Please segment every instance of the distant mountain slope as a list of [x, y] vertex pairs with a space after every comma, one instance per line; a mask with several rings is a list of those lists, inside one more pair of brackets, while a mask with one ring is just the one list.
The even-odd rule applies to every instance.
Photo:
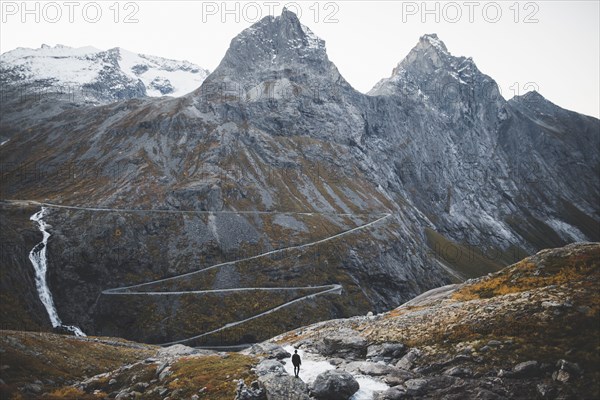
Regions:
[[33, 86], [40, 90], [73, 90], [76, 96], [80, 96], [99, 102], [145, 96], [156, 97], [166, 95], [178, 97], [195, 90], [208, 75], [208, 71], [187, 61], [177, 61], [154, 56], [134, 53], [121, 48], [114, 48], [106, 51], [102, 51], [92, 47], [72, 48], [60, 45], [53, 47], [44, 45], [38, 49], [19, 48], [2, 54], [0, 58], [0, 81], [1, 85]]
[[537, 92], [507, 101], [501, 95], [495, 81], [479, 70], [471, 58], [453, 56], [435, 33], [421, 36], [417, 44], [392, 72], [392, 76], [378, 82], [369, 93], [375, 106], [369, 134], [364, 136], [365, 148], [376, 148], [373, 153], [384, 153], [394, 164], [388, 162], [388, 181], [406, 195], [424, 214], [432, 216], [438, 231], [456, 242], [493, 244], [506, 250], [511, 245], [521, 246], [528, 252], [573, 241], [600, 239], [600, 210], [597, 205], [600, 194], [600, 182], [597, 178], [600, 168], [600, 123], [598, 119], [562, 109], [545, 99]]
[[104, 51], [91, 47], [73, 48], [61, 45], [53, 47], [43, 45], [39, 49], [20, 48], [0, 54], [0, 96], [2, 103], [0, 110], [0, 143], [4, 142], [12, 136], [14, 127], [25, 129], [64, 111], [85, 106], [95, 106], [135, 98], [170, 96], [177, 97], [182, 96], [197, 89], [208, 75], [209, 71], [187, 61], [179, 61], [148, 55], [134, 53], [118, 47]]

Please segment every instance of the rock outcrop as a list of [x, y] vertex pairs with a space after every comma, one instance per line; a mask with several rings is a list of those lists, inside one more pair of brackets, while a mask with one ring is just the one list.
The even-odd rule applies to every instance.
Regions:
[[320, 400], [348, 400], [353, 394], [359, 390], [359, 384], [349, 372], [334, 370], [329, 370], [318, 375], [312, 385], [311, 390], [311, 395]]
[[[338, 370], [370, 377], [390, 386], [375, 395], [378, 400], [405, 399], [477, 398], [496, 399], [571, 398], [594, 398], [598, 396], [598, 354], [595, 348], [600, 331], [597, 323], [600, 313], [595, 294], [600, 288], [600, 243], [584, 243], [543, 251], [501, 271], [448, 289], [432, 291], [378, 318], [356, 317], [346, 320], [336, 320], [318, 324], [274, 338], [276, 343], [291, 343], [308, 351], [323, 351], [323, 340], [349, 330], [368, 344], [372, 356], [374, 349], [387, 349], [396, 356], [380, 360], [331, 359]], [[355, 340], [347, 342], [351, 354]], [[342, 351], [340, 342], [336, 352]]]

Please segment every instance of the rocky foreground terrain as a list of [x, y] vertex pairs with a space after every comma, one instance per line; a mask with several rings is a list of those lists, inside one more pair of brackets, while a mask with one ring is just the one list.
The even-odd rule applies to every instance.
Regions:
[[[0, 338], [0, 392], [3, 399], [215, 399], [329, 399], [465, 399], [594, 399], [599, 397], [599, 344], [600, 300], [597, 295], [600, 288], [600, 243], [582, 243], [542, 251], [496, 273], [460, 284], [434, 289], [387, 313], [327, 321], [292, 331], [236, 354], [195, 349], [180, 345], [162, 348], [107, 338], [78, 338], [45, 333], [3, 331]], [[305, 362], [299, 380], [289, 374], [289, 356], [293, 346], [302, 352]], [[366, 392], [366, 383], [383, 390]]]

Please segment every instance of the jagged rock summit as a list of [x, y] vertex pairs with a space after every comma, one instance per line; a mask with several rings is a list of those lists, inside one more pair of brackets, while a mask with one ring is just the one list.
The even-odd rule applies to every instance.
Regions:
[[296, 14], [284, 8], [280, 16], [267, 16], [243, 31], [231, 41], [230, 46], [218, 67], [205, 81], [205, 92], [223, 84], [226, 89], [222, 95], [238, 97], [245, 101], [258, 99], [265, 94], [274, 98], [297, 96], [304, 92], [305, 94], [324, 89], [328, 86], [337, 85], [347, 89], [351, 87], [339, 73], [335, 65], [329, 60], [326, 52], [325, 41], [319, 38], [306, 26], [301, 24]]
[[301, 63], [311, 66], [319, 66], [328, 60], [325, 47], [325, 41], [319, 38], [307, 27], [302, 24], [294, 13], [284, 9], [280, 16], [267, 16], [243, 31], [231, 41], [230, 46], [216, 71], [222, 68], [230, 68], [240, 73], [256, 73], [261, 68], [268, 69], [294, 67], [294, 63]]
[[436, 108], [442, 115], [446, 115], [452, 120], [471, 118], [478, 114], [489, 122], [493, 122], [499, 117], [506, 120], [507, 114], [505, 107], [505, 102], [495, 81], [490, 77], [481, 72], [470, 57], [454, 56], [450, 53], [442, 40], [438, 38], [437, 34], [426, 34], [421, 37], [415, 46], [402, 61], [393, 69], [391, 77], [382, 79], [367, 93], [372, 96], [382, 95], [402, 97], [402, 101], [410, 100], [428, 104]]

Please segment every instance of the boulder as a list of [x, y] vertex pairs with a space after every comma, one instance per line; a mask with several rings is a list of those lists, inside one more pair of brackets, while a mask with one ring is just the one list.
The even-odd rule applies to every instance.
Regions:
[[477, 391], [474, 398], [476, 400], [508, 400], [507, 398], [499, 395], [489, 390], [480, 388]]
[[196, 354], [205, 354], [203, 355], [215, 354], [215, 352], [206, 350], [194, 349], [194, 348], [179, 344], [178, 344], [167, 347], [161, 349], [157, 353], [157, 358], [171, 358]]
[[249, 387], [246, 385], [243, 379], [238, 380], [238, 388], [237, 388], [235, 400], [265, 400], [267, 399], [265, 391], [260, 387], [257, 381], [252, 382], [251, 386]]
[[[165, 361], [157, 366], [156, 373], [157, 378], [169, 365], [169, 363]], [[113, 383], [116, 383], [116, 379], [115, 382]], [[115, 379], [111, 380], [112, 381]], [[111, 384], [110, 382], [109, 384]]]
[[307, 386], [301, 379], [285, 374], [282, 375], [274, 373], [269, 373], [258, 378], [259, 387], [264, 390], [267, 400], [288, 400], [292, 399], [297, 400], [310, 400]]
[[554, 398], [555, 396], [556, 390], [550, 385], [545, 383], [541, 383], [536, 386], [537, 392], [539, 396], [546, 399], [547, 398]]
[[413, 372], [380, 362], [360, 361], [354, 361], [356, 362], [351, 362], [340, 367], [342, 369], [353, 374], [365, 375], [369, 376], [380, 377], [381, 380], [391, 386], [395, 386], [403, 384], [407, 380], [416, 378], [419, 376]]
[[341, 358], [332, 358], [328, 359], [328, 361], [331, 365], [336, 366], [338, 366], [346, 363], [346, 360], [345, 360]]
[[411, 396], [418, 396], [424, 393], [426, 389], [428, 382], [424, 379], [419, 378], [415, 379], [412, 379], [405, 382], [404, 385], [406, 389], [407, 394]]
[[400, 386], [396, 386], [383, 391], [378, 393], [374, 396], [374, 400], [399, 400], [407, 398], [406, 391], [404, 387]]
[[142, 392], [142, 393], [150, 386], [149, 383], [145, 382], [138, 382], [133, 386], [133, 390], [138, 392]]
[[128, 399], [131, 397], [131, 393], [130, 392], [126, 390], [122, 390], [116, 395], [115, 399], [117, 400], [121, 400]]
[[281, 360], [291, 357], [291, 354], [287, 351], [281, 346], [273, 343], [264, 342], [264, 343], [255, 344], [246, 351], [247, 354], [254, 355], [265, 355], [266, 358]]
[[560, 370], [565, 371], [572, 375], [577, 376], [581, 375], [583, 372], [580, 366], [576, 363], [570, 362], [566, 360], [562, 359], [557, 362], [556, 367]]
[[342, 368], [348, 372], [360, 374], [371, 376], [379, 376], [391, 374], [397, 370], [399, 370], [399, 368], [382, 363], [378, 363], [366, 361], [358, 361], [349, 363]]
[[525, 361], [514, 366], [513, 371], [513, 376], [521, 378], [534, 377], [540, 375], [541, 370], [538, 362], [533, 360], [529, 361]]
[[311, 392], [312, 396], [319, 400], [347, 400], [355, 393], [359, 390], [359, 385], [355, 378], [349, 373], [345, 371], [333, 370], [328, 370], [318, 375], [312, 385]]
[[170, 376], [173, 374], [170, 367], [168, 366], [162, 370], [158, 376], [159, 381], [161, 382], [165, 380]]
[[402, 369], [409, 370], [413, 367], [415, 361], [419, 358], [421, 354], [420, 350], [413, 348], [400, 359], [396, 365], [398, 367]]
[[473, 373], [470, 368], [465, 368], [456, 366], [450, 368], [443, 373], [450, 376], [465, 378], [472, 377]]
[[559, 369], [552, 374], [552, 379], [558, 382], [565, 383], [569, 382], [575, 377], [580, 376], [583, 372], [579, 364], [570, 362], [566, 360], [558, 360], [555, 367]]
[[426, 382], [422, 387], [422, 390], [426, 391], [427, 393], [431, 393], [437, 391], [444, 391], [449, 390], [454, 386], [461, 386], [461, 379], [457, 377], [445, 375], [439, 375], [435, 374], [435, 375], [427, 377]]
[[404, 370], [399, 368], [394, 368], [390, 373], [381, 377], [384, 382], [390, 386], [396, 386], [404, 384], [406, 381], [420, 377], [419, 375], [411, 371]]
[[407, 346], [401, 343], [385, 343], [383, 344], [379, 344], [368, 346], [366, 355], [367, 359], [374, 361], [379, 361], [392, 362], [399, 359], [405, 355], [408, 350]]
[[500, 369], [497, 374], [498, 377], [501, 378], [512, 378], [514, 377], [514, 373], [513, 372], [508, 370]]
[[346, 330], [337, 334], [323, 338], [322, 343], [321, 353], [326, 356], [330, 356], [343, 358], [347, 360], [352, 359], [356, 360], [365, 358], [367, 353], [367, 341], [356, 332], [351, 330]]
[[24, 391], [30, 393], [36, 394], [40, 394], [43, 390], [43, 386], [37, 383], [27, 383], [23, 388]]
[[256, 375], [261, 376], [269, 374], [284, 375], [286, 374], [284, 367], [282, 363], [278, 361], [270, 359], [267, 359], [260, 362], [256, 367]]

